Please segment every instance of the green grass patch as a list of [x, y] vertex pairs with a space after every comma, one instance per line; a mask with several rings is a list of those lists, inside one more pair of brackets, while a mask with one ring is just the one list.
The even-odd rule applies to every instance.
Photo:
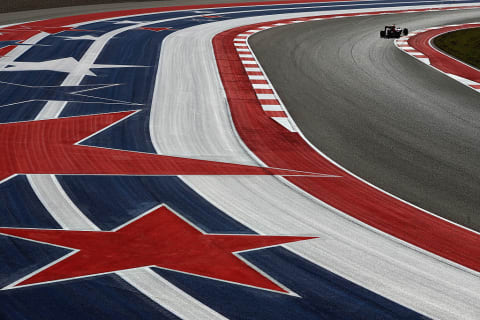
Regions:
[[470, 28], [472, 29], [467, 29], [450, 32], [440, 36], [434, 39], [435, 46], [449, 54], [475, 67], [480, 69], [480, 28]]

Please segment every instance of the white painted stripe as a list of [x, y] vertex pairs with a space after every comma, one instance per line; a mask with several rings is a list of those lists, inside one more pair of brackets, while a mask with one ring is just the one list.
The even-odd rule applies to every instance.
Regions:
[[249, 61], [241, 60], [242, 62], [242, 64], [255, 65], [257, 65], [257, 62], [255, 61]]
[[273, 94], [256, 94], [258, 99], [267, 100], [276, 99], [276, 96]]
[[44, 207], [63, 229], [68, 230], [89, 230], [96, 231], [100, 230], [89, 218], [84, 215], [81, 211], [71, 200], [61, 186], [55, 175], [27, 175], [27, 178], [33, 190]]
[[474, 81], [464, 78], [460, 76], [448, 73], [444, 73], [446, 74], [450, 77], [456, 80], [457, 81], [470, 86], [473, 85], [478, 85], [478, 83]]
[[252, 87], [255, 89], [269, 89], [271, 88], [270, 85], [266, 84], [252, 84]]
[[235, 42], [245, 43], [246, 41], [246, 39], [244, 38], [240, 39], [242, 38], [235, 38], [234, 41]]
[[262, 105], [262, 109], [265, 111], [283, 111], [283, 109], [281, 105]]
[[239, 54], [239, 57], [244, 58], [253, 58], [253, 55], [251, 54]]
[[[121, 271], [117, 272], [124, 280], [133, 286], [145, 295], [177, 316], [182, 319], [208, 320], [213, 319], [228, 319], [196, 300], [169, 282], [149, 268], [140, 268]], [[175, 306], [173, 309], [171, 306]]]
[[250, 52], [250, 50], [248, 49], [241, 48], [237, 48], [236, 51], [239, 52]]
[[245, 67], [245, 70], [248, 72], [260, 72], [263, 70], [260, 68], [255, 68], [249, 67]]
[[244, 43], [234, 43], [234, 46], [239, 47], [243, 47], [248, 48], [248, 46]]
[[281, 125], [286, 129], [290, 131], [291, 132], [295, 132], [295, 130], [291, 124], [291, 123], [288, 118], [289, 117], [272, 117], [273, 121], [274, 120]]
[[251, 80], [265, 80], [266, 78], [262, 75], [248, 75], [248, 78]]

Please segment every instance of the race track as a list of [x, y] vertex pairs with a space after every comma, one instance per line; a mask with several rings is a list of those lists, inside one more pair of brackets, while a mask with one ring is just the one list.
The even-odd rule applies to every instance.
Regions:
[[[256, 70], [244, 70], [256, 60], [244, 51], [248, 29], [278, 22], [319, 16], [328, 20], [272, 28], [252, 37], [253, 49], [301, 130], [326, 154], [360, 176], [405, 199], [451, 219], [476, 227], [471, 208], [478, 204], [478, 169], [474, 167], [478, 95], [411, 59], [387, 40], [378, 40], [378, 29], [392, 19], [411, 28], [470, 21], [480, 10], [378, 15], [385, 12], [477, 5], [476, 1], [376, 1], [225, 5], [131, 10], [115, 13], [101, 13], [0, 27], [0, 278], [0, 319], [309, 319], [477, 319], [480, 314], [480, 240], [477, 233], [431, 215], [370, 186], [336, 166], [309, 147], [296, 131], [282, 125], [260, 107], [261, 97], [272, 97], [268, 90], [257, 97], [248, 80], [262, 78]], [[367, 17], [330, 19], [327, 15], [369, 14]], [[455, 146], [470, 157], [452, 154]], [[439, 183], [451, 179], [451, 185], [442, 188]], [[436, 165], [424, 162], [429, 156]]]
[[285, 26], [259, 33], [249, 40], [253, 49], [297, 124], [311, 142], [335, 161], [366, 180], [420, 207], [475, 230], [480, 230], [480, 180], [478, 130], [480, 115], [478, 94], [450, 78], [424, 65], [397, 49], [392, 42], [378, 38], [379, 29], [391, 23], [414, 30], [451, 24], [466, 23], [478, 20], [479, 11], [468, 12], [448, 13], [435, 12], [376, 17], [358, 17]]

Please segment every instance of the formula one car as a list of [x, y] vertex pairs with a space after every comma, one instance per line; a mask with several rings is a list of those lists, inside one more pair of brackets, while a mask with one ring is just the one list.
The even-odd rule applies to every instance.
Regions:
[[385, 26], [384, 30], [381, 30], [380, 33], [380, 37], [383, 38], [400, 38], [401, 35], [408, 35], [408, 29], [406, 28], [403, 29], [395, 26], [396, 25], [391, 25], [389, 26]]

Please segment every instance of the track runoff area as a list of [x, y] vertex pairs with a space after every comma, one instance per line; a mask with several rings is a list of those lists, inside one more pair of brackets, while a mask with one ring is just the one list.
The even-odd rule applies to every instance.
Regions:
[[2, 258], [0, 316], [6, 319], [113, 318], [251, 319], [454, 318], [478, 318], [480, 254], [478, 234], [411, 205], [380, 190], [333, 163], [305, 140], [279, 99], [248, 44], [248, 35], [286, 24], [364, 15], [471, 9], [479, 5], [474, 1], [322, 1], [318, 2], [251, 3], [130, 10], [53, 19], [0, 27], [0, 34], [0, 149], [1, 234]]

